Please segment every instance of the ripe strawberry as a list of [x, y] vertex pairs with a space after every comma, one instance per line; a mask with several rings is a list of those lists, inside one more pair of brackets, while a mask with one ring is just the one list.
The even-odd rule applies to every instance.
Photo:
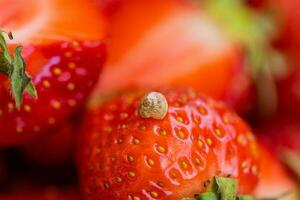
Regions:
[[46, 0], [42, 1], [38, 0], [2, 0], [0, 3], [0, 26], [2, 30], [12, 31], [14, 34], [14, 42], [19, 44], [38, 43], [44, 43], [59, 40], [102, 40], [105, 34], [105, 21], [102, 15], [91, 1], [81, 0]]
[[[19, 111], [15, 107], [9, 89], [4, 87], [0, 88], [0, 129], [2, 130], [0, 134], [0, 146], [6, 146], [22, 144], [32, 140], [49, 128], [55, 127], [71, 116], [85, 101], [98, 78], [104, 60], [105, 48], [104, 44], [98, 40], [103, 40], [104, 33], [104, 21], [101, 15], [91, 2], [80, 0], [75, 2], [68, 0], [50, 0], [42, 1], [33, 0], [29, 1], [13, 0], [6, 0], [0, 2], [0, 27], [6, 30], [10, 30], [14, 32], [14, 38], [13, 42], [23, 45], [23, 54], [28, 71], [36, 88], [38, 95], [37, 100], [29, 96], [24, 96], [23, 105]], [[11, 49], [15, 44], [10, 44]], [[80, 9], [80, 13], [75, 11]]]
[[295, 177], [300, 178], [300, 131], [299, 120], [294, 118], [288, 117], [283, 115], [262, 124], [262, 126], [257, 130], [260, 134], [261, 141], [263, 141], [272, 151], [290, 170], [290, 171], [294, 173]]
[[257, 130], [260, 134], [261, 139], [275, 152], [280, 154], [283, 148], [287, 148], [292, 150], [296, 152], [300, 155], [300, 129], [299, 120], [284, 116], [280, 117], [278, 117], [267, 122], [263, 122], [262, 126]]
[[0, 146], [5, 146], [25, 143], [35, 138], [47, 129], [56, 126], [66, 119], [83, 104], [93, 87], [98, 78], [99, 73], [104, 60], [104, 52], [105, 48], [102, 42], [60, 42], [44, 45], [32, 45], [24, 46], [23, 54], [37, 91], [39, 98], [35, 99], [27, 95], [23, 100], [23, 104], [20, 110], [16, 109], [8, 88], [0, 93], [0, 106], [1, 112], [0, 129], [2, 130], [0, 134]]
[[291, 61], [290, 59], [291, 65], [288, 67], [296, 69], [295, 70], [287, 77], [277, 82], [277, 87], [279, 103], [279, 110], [282, 114], [283, 113], [290, 115], [293, 115], [298, 118], [300, 115], [300, 95], [299, 91], [300, 85], [300, 69], [297, 69], [300, 65], [300, 59], [292, 59]]
[[25, 156], [31, 161], [40, 165], [45, 166], [60, 166], [68, 163], [73, 161], [73, 157], [75, 138], [75, 130], [74, 126], [72, 122], [68, 122], [55, 129], [51, 129], [45, 134], [32, 142], [25, 145], [21, 149]]
[[158, 0], [150, 1], [130, 0], [128, 1], [119, 1], [111, 14], [109, 29], [110, 43], [108, 56], [108, 60], [103, 72], [102, 77], [95, 92], [95, 96], [100, 97], [105, 94], [121, 90], [128, 87], [135, 87], [150, 88], [163, 85], [190, 86], [208, 95], [219, 99], [224, 97], [234, 106], [242, 107], [243, 100], [247, 98], [250, 92], [252, 92], [250, 88], [251, 82], [249, 75], [245, 72], [244, 58], [239, 46], [230, 40], [218, 25], [201, 10], [191, 5], [185, 1], [167, 0], [163, 1]]
[[194, 90], [178, 89], [162, 90], [163, 95], [156, 92], [150, 93], [145, 96], [140, 92], [128, 93], [97, 108], [93, 108], [86, 117], [79, 140], [78, 161], [82, 190], [87, 199], [180, 199], [184, 197], [191, 197], [197, 193], [205, 191], [205, 182], [210, 180], [215, 176], [225, 176], [229, 175], [239, 180], [238, 191], [242, 194], [249, 194], [255, 187], [258, 180], [258, 154], [255, 139], [246, 123], [222, 104], [198, 94]]
[[293, 200], [297, 199], [297, 185], [296, 183], [280, 162], [279, 162], [270, 149], [270, 148], [262, 143], [260, 147], [260, 173], [259, 177], [260, 181], [255, 191], [255, 194], [258, 199], [263, 198], [272, 198], [277, 197], [288, 192], [283, 199], [288, 200]]
[[300, 45], [300, 20], [299, 22], [300, 14], [299, 12], [300, 8], [300, 2], [297, 0], [288, 0], [290, 1], [282, 0], [277, 0], [276, 3], [271, 0], [267, 0], [268, 7], [272, 8], [277, 17], [281, 22], [280, 26], [280, 30], [279, 41], [277, 41], [277, 46], [278, 44], [281, 48], [288, 49], [295, 51], [299, 51]]

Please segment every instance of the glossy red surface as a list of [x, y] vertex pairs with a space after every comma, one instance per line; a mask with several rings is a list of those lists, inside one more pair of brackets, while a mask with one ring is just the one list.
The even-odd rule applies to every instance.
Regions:
[[253, 190], [258, 180], [258, 154], [254, 137], [249, 128], [238, 116], [229, 110], [222, 104], [197, 94], [193, 90], [173, 90], [162, 90], [169, 104], [168, 114], [163, 120], [145, 119], [138, 116], [137, 110], [142, 93], [124, 95], [94, 110], [86, 117], [80, 140], [79, 156], [80, 174], [82, 189], [87, 199], [146, 199], [178, 199], [196, 194], [204, 190], [203, 183], [216, 175], [224, 176], [229, 175], [239, 180], [239, 193], [248, 194]]
[[40, 135], [49, 128], [58, 126], [61, 123], [77, 110], [85, 101], [97, 80], [103, 64], [105, 56], [105, 45], [101, 42], [60, 42], [46, 45], [24, 46], [24, 56], [28, 70], [32, 76], [33, 82], [36, 87], [39, 99], [35, 99], [25, 94], [21, 109], [17, 110], [15, 106], [9, 90], [5, 89], [0, 94], [0, 146], [6, 146], [20, 144], [30, 141]]

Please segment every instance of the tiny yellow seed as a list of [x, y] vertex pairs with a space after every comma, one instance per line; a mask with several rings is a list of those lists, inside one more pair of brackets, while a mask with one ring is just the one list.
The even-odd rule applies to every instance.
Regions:
[[136, 176], [135, 172], [130, 171], [128, 174], [130, 177], [135, 177]]
[[133, 200], [141, 200], [141, 198], [137, 196], [135, 196], [134, 195]]
[[158, 197], [158, 193], [153, 191], [151, 192], [150, 193], [151, 197], [153, 198], [157, 198]]
[[53, 69], [53, 73], [56, 75], [60, 75], [62, 73], [61, 69], [56, 67], [56, 68]]
[[208, 145], [211, 146], [212, 144], [212, 140], [209, 138], [206, 139]]
[[150, 159], [148, 159], [147, 162], [150, 166], [154, 166], [155, 163], [154, 160]]
[[184, 161], [182, 161], [181, 164], [182, 168], [187, 169], [188, 166], [186, 162]]
[[163, 153], [167, 152], [166, 151], [166, 149], [164, 147], [160, 146], [157, 147], [158, 152]]

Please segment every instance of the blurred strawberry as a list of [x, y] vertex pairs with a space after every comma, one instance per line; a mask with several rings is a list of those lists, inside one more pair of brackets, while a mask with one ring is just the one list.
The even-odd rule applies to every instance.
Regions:
[[261, 141], [263, 141], [265, 145], [267, 145], [272, 152], [289, 168], [300, 180], [300, 130], [299, 119], [294, 118], [289, 116], [281, 116], [267, 122], [263, 122], [261, 127], [257, 130], [260, 134]]
[[297, 69], [292, 71], [292, 73], [287, 77], [277, 82], [278, 93], [279, 103], [279, 110], [281, 113], [285, 113], [287, 115], [292, 115], [297, 118], [299, 118], [300, 116], [300, 59], [295, 60], [295, 59], [291, 60], [290, 61], [290, 62], [294, 62], [293, 65], [294, 68], [299, 68]]
[[105, 34], [105, 22], [103, 19], [102, 15], [95, 7], [93, 1], [79, 0], [74, 1], [72, 0], [46, 0], [42, 1], [38, 0], [2, 0], [0, 3], [0, 26], [2, 30], [12, 31], [14, 34], [14, 42], [22, 44], [35, 43], [42, 43], [60, 40], [102, 40]]
[[105, 47], [102, 41], [104, 34], [104, 21], [97, 9], [91, 2], [83, 0], [76, 1], [54, 0], [39, 1], [37, 0], [26, 1], [18, 0], [6, 0], [0, 2], [0, 26], [6, 30], [10, 30], [14, 32], [14, 38], [13, 42], [24, 46], [23, 55], [29, 72], [32, 76], [32, 80], [35, 86], [39, 97], [37, 100], [25, 94], [22, 106], [19, 110], [15, 108], [10, 92], [7, 88], [2, 88], [0, 95], [0, 129], [2, 130], [0, 134], [0, 146], [7, 146], [21, 144], [31, 141], [40, 135], [46, 130], [57, 126], [71, 116], [85, 101], [97, 80], [104, 61]]
[[158, 0], [150, 1], [128, 0], [130, 1], [120, 1], [115, 11], [110, 15], [110, 41], [108, 61], [106, 65], [101, 79], [95, 92], [96, 97], [129, 87], [135, 87], [150, 88], [162, 85], [191, 86], [196, 89], [215, 98], [224, 98], [228, 103], [234, 107], [242, 107], [249, 102], [251, 80], [245, 69], [244, 62], [244, 57], [240, 47], [227, 37], [224, 32], [213, 19], [208, 16], [204, 9], [201, 9], [184, 1], [170, 0], [162, 1]]
[[285, 200], [295, 200], [299, 198], [297, 192], [298, 188], [296, 183], [290, 175], [282, 165], [273, 154], [270, 148], [262, 144], [260, 147], [261, 164], [260, 167], [260, 180], [256, 190], [255, 195], [260, 199], [268, 198], [272, 199], [276, 199], [282, 196], [280, 199]]
[[299, 120], [291, 118], [292, 117], [278, 117], [276, 118], [262, 123], [262, 125], [258, 130], [259, 133], [261, 138], [265, 143], [267, 145], [274, 151], [279, 154], [280, 153], [282, 149], [287, 148], [293, 150], [299, 154], [300, 156], [300, 127]]
[[288, 49], [294, 51], [299, 51], [300, 47], [300, 20], [299, 22], [300, 14], [300, 1], [296, 0], [278, 0], [276, 1], [268, 0], [268, 7], [273, 10], [274, 14], [277, 15], [277, 20], [281, 21], [280, 27], [279, 40], [277, 46], [278, 44], [281, 48]]
[[73, 160], [73, 156], [74, 144], [76, 135], [74, 126], [71, 121], [66, 123], [55, 129], [50, 130], [45, 134], [21, 148], [22, 151], [26, 157], [28, 159], [36, 164], [44, 166], [59, 166], [67, 164]]
[[275, 0], [277, 1], [271, 0], [246, 0], [248, 4], [253, 6], [264, 12], [273, 16], [273, 20], [277, 23], [277, 36], [276, 45], [284, 49], [291, 49], [295, 50], [300, 48], [300, 30], [299, 26], [300, 24], [299, 20], [300, 14], [299, 9], [300, 11], [300, 2], [297, 0]]

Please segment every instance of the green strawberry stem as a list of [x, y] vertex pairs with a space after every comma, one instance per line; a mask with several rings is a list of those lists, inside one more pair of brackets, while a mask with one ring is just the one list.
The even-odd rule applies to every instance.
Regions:
[[254, 200], [254, 198], [250, 196], [242, 195], [237, 195], [237, 180], [235, 179], [230, 178], [226, 177], [221, 177], [215, 176], [210, 182], [210, 183], [207, 187], [206, 186], [207, 190], [206, 192], [195, 195], [195, 198], [183, 198], [182, 200], [232, 200]]
[[[26, 65], [24, 60], [21, 55], [22, 48], [21, 46], [17, 46], [14, 50], [13, 59], [12, 57], [9, 50], [3, 34], [6, 32], [0, 31], [0, 73], [1, 73], [10, 79], [10, 83], [13, 97], [17, 108], [20, 109], [22, 101], [23, 95], [25, 91], [35, 98], [37, 98], [37, 93], [35, 88], [32, 82], [30, 77], [26, 72]], [[13, 36], [11, 32], [7, 33], [9, 39], [13, 40]]]
[[198, 0], [201, 4], [208, 15], [218, 23], [218, 24], [233, 41], [239, 44], [243, 47], [246, 54], [246, 60], [249, 72], [256, 84], [259, 106], [261, 113], [266, 115], [274, 113], [277, 108], [277, 96], [274, 78], [284, 75], [286, 70], [284, 57], [271, 46], [271, 41], [276, 32], [275, 28], [274, 19], [264, 13], [260, 13], [250, 8], [244, 4], [242, 0]]
[[[237, 195], [237, 183], [238, 183], [236, 179], [234, 179], [226, 177], [221, 177], [215, 176], [210, 182], [209, 180], [209, 185], [206, 187], [207, 191], [199, 194], [196, 194], [194, 198], [189, 198], [191, 197], [185, 198], [180, 199], [182, 200], [257, 200], [253, 197], [249, 195]], [[266, 198], [257, 199], [258, 200], [277, 200], [286, 196], [291, 193], [290, 192], [286, 192], [276, 197]]]
[[211, 182], [210, 186], [208, 187], [210, 191], [208, 192], [203, 193], [199, 194], [196, 198], [196, 200], [253, 200], [255, 199], [249, 196], [238, 196], [237, 193], [237, 180], [235, 179], [230, 178], [226, 177], [221, 177], [215, 176]]

